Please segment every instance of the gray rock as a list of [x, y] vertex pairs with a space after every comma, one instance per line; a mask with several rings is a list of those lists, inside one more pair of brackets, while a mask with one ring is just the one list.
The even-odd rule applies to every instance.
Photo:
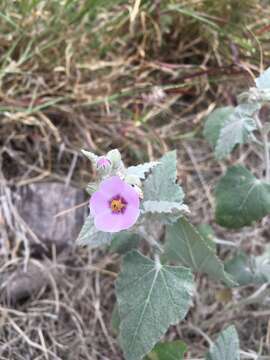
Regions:
[[[14, 306], [17, 302], [22, 302], [26, 300], [30, 297], [34, 298], [41, 291], [51, 288], [62, 279], [62, 272], [56, 267], [54, 263], [47, 259], [40, 262], [36, 260], [34, 262], [30, 261], [27, 265], [26, 269], [24, 269], [24, 264], [20, 264], [17, 269], [2, 275], [0, 291], [0, 301]], [[68, 252], [63, 255], [68, 256]], [[65, 258], [59, 260], [64, 260]]]
[[10, 275], [5, 281], [5, 285], [3, 293], [3, 300], [9, 304], [14, 304], [19, 301], [26, 300], [29, 296], [34, 296], [40, 291], [42, 287], [47, 287], [49, 283], [49, 278], [44, 269], [41, 268], [30, 263], [26, 272], [21, 269]]
[[[86, 198], [84, 191], [75, 188], [70, 186], [66, 187], [63, 183], [40, 183], [32, 184], [21, 189], [16, 204], [19, 214], [39, 239], [48, 248], [51, 244], [55, 244], [57, 250], [61, 250], [75, 241], [83, 223], [87, 209], [87, 205], [74, 210], [71, 210], [60, 216], [55, 216], [61, 212], [70, 209], [84, 202]], [[32, 239], [31, 243], [32, 247], [34, 243]]]

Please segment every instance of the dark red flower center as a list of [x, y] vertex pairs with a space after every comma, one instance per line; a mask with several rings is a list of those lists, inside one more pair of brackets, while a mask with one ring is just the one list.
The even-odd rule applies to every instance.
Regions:
[[113, 198], [109, 201], [109, 205], [113, 213], [122, 213], [124, 212], [127, 205], [127, 202], [121, 196], [117, 195], [117, 196]]

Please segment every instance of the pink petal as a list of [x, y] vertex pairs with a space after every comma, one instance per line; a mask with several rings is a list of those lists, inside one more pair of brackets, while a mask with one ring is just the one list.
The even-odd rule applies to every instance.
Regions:
[[121, 180], [119, 176], [114, 176], [101, 182], [99, 189], [99, 191], [103, 193], [108, 199], [109, 200], [114, 196], [121, 193], [124, 185], [126, 184]]
[[113, 214], [109, 209], [109, 212], [97, 215], [94, 220], [96, 228], [101, 231], [115, 233], [113, 232], [118, 232], [122, 230], [123, 228], [122, 229], [123, 214]]
[[121, 227], [122, 225], [122, 230], [127, 229], [133, 226], [136, 222], [140, 214], [140, 210], [139, 207], [135, 207], [131, 205], [128, 205], [125, 210], [125, 212], [121, 215], [123, 215], [122, 222]]
[[[90, 200], [90, 211], [94, 218], [96, 228], [101, 231], [108, 232], [118, 232], [132, 227], [138, 219], [140, 212], [139, 207], [140, 203], [139, 196], [132, 186], [126, 183], [117, 176], [114, 176], [102, 182], [98, 191], [93, 194]], [[113, 213], [110, 208], [109, 201], [118, 194], [126, 201], [127, 205], [123, 213]]]
[[136, 208], [139, 208], [140, 202], [139, 196], [138, 194], [132, 186], [126, 183], [125, 182], [123, 188], [121, 192], [121, 196], [125, 199], [128, 204]]
[[105, 169], [106, 168], [110, 166], [111, 165], [111, 161], [104, 156], [102, 156], [98, 158], [97, 163], [97, 167], [100, 167]]
[[107, 196], [99, 191], [93, 193], [90, 199], [90, 211], [91, 215], [95, 216], [101, 214], [110, 210], [109, 205], [109, 200]]

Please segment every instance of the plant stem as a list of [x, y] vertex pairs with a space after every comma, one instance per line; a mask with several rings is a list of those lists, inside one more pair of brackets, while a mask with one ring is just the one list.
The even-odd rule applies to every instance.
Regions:
[[162, 254], [164, 251], [162, 245], [160, 244], [159, 243], [151, 233], [154, 232], [155, 232], [156, 223], [154, 223], [149, 226], [147, 232], [143, 224], [141, 224], [137, 227], [135, 232], [142, 236], [154, 250], [154, 253]]
[[266, 174], [265, 175], [266, 181], [270, 181], [270, 159], [268, 139], [268, 133], [264, 129], [258, 114], [256, 114], [255, 117], [255, 121], [258, 129], [261, 135], [264, 149], [265, 167]]
[[263, 136], [264, 149], [265, 153], [266, 170], [266, 180], [269, 181], [270, 179], [270, 161], [269, 150], [268, 137], [267, 133], [264, 133]]

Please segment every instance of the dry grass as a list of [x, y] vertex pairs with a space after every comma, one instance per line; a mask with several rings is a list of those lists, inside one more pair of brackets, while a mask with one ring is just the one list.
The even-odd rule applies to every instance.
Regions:
[[[90, 178], [88, 165], [78, 151], [83, 147], [99, 153], [118, 146], [128, 163], [155, 158], [170, 148], [179, 149], [179, 175], [187, 195], [194, 223], [213, 221], [211, 192], [217, 178], [224, 170], [224, 164], [216, 163], [202, 138], [201, 131], [204, 117], [219, 103], [227, 104], [234, 103], [239, 89], [253, 83], [251, 73], [258, 74], [262, 59], [269, 59], [269, 1], [250, 0], [138, 1], [42, 1], [25, 1], [13, 2], [5, 0], [0, 3], [0, 182], [2, 207], [10, 190], [37, 181], [55, 180], [82, 187]], [[52, 275], [49, 285], [26, 302], [13, 307], [2, 304], [0, 310], [0, 355], [2, 359], [94, 359], [110, 360], [122, 358], [110, 324], [110, 316], [114, 301], [113, 280], [119, 269], [119, 258], [112, 254], [77, 250], [56, 259], [48, 260]], [[179, 337], [191, 345], [188, 358], [202, 357], [208, 345], [204, 334], [213, 337], [226, 323], [235, 323], [239, 331], [242, 349], [269, 354], [270, 327], [263, 305], [246, 305], [242, 300], [254, 292], [254, 288], [235, 290], [232, 300], [227, 305], [216, 299], [221, 287], [203, 277], [198, 279], [198, 289], [193, 307], [187, 319], [168, 333], [167, 338]], [[4, 218], [2, 209], [0, 235], [10, 246], [0, 257], [1, 277], [23, 266], [27, 255], [27, 236], [22, 250], [18, 251], [19, 232], [24, 232], [23, 224], [14, 223], [14, 214], [8, 219], [6, 209]], [[218, 227], [218, 235], [234, 241], [248, 251], [260, 252], [269, 237], [266, 220], [262, 227], [240, 233], [226, 233]], [[258, 158], [252, 149], [242, 159], [258, 170]], [[220, 255], [225, 258], [231, 252], [225, 248]], [[13, 209], [11, 201], [7, 209]]]

